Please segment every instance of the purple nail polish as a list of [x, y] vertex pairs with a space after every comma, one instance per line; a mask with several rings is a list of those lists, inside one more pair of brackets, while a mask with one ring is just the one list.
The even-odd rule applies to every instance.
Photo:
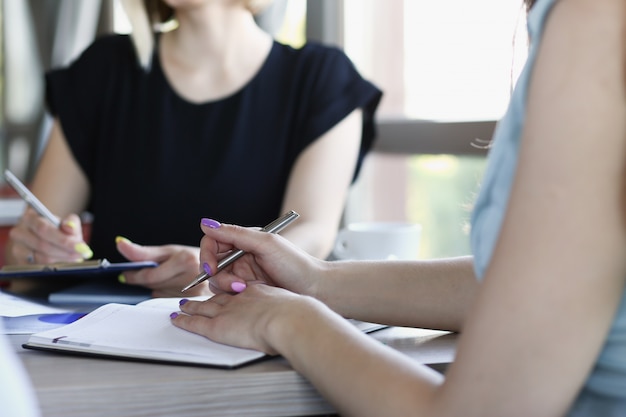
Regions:
[[181, 306], [185, 304], [190, 300], [188, 299], [184, 298], [179, 301], [179, 305]]
[[202, 266], [203, 266], [203, 269], [207, 275], [211, 276], [212, 274], [212, 270], [209, 264], [205, 262]]
[[174, 312], [170, 314], [170, 318], [173, 319], [177, 318], [179, 314], [176, 312]]
[[201, 223], [203, 225], [207, 227], [215, 229], [220, 227], [221, 225], [222, 224], [217, 221], [212, 219], [205, 218], [202, 218]]
[[239, 282], [233, 282], [231, 285], [231, 289], [236, 292], [239, 293], [245, 290], [247, 286], [246, 285], [246, 284]]

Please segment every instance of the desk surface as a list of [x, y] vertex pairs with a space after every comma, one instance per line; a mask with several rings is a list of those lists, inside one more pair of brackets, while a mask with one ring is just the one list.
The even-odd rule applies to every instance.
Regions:
[[[333, 414], [334, 410], [301, 375], [295, 372], [283, 358], [278, 357], [233, 370], [158, 364], [69, 356], [22, 349], [21, 345], [29, 336], [13, 335], [8, 337], [30, 376], [40, 403], [43, 417], [106, 416], [124, 417], [139, 416], [204, 416], [304, 416]], [[374, 332], [371, 336], [384, 343], [441, 372], [454, 356], [457, 335], [443, 332], [393, 327]]]

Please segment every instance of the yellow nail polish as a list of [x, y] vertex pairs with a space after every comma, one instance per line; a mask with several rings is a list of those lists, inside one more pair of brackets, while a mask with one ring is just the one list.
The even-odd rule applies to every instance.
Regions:
[[85, 243], [81, 242], [76, 244], [74, 248], [76, 252], [80, 254], [84, 259], [89, 259], [93, 256], [93, 252], [89, 246]]
[[121, 273], [118, 277], [118, 281], [123, 284], [127, 283], [126, 282], [126, 279], [124, 275], [122, 274]]
[[77, 226], [75, 222], [73, 221], [67, 221], [66, 224], [68, 226], [75, 230], [77, 229]]
[[115, 239], [116, 244], [121, 242], [132, 243], [129, 239], [126, 238], [121, 236], [117, 236]]

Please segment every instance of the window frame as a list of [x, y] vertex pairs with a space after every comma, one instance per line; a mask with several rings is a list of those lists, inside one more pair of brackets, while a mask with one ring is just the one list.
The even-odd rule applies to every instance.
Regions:
[[[373, 152], [408, 154], [440, 154], [463, 155], [486, 155], [488, 143], [491, 139], [497, 122], [493, 120], [479, 121], [445, 122], [404, 118], [391, 119], [387, 118], [378, 118], [377, 123], [377, 137]], [[306, 27], [306, 39], [344, 47], [343, 30], [343, 20], [344, 0], [307, 0]]]

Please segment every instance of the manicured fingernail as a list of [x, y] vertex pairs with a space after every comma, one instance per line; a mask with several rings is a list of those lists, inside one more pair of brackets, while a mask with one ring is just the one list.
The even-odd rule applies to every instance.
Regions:
[[75, 230], [77, 229], [77, 226], [75, 222], [73, 221], [69, 221], [65, 222], [66, 225]]
[[201, 223], [203, 225], [207, 227], [215, 229], [220, 227], [221, 225], [222, 224], [217, 221], [212, 219], [205, 218], [202, 218]]
[[80, 254], [84, 259], [89, 259], [93, 256], [93, 252], [89, 246], [85, 243], [81, 242], [76, 244], [74, 248], [76, 252]]
[[209, 264], [205, 262], [202, 266], [203, 266], [203, 269], [207, 275], [211, 276], [212, 274], [212, 270]]
[[239, 282], [233, 282], [231, 285], [231, 289], [236, 292], [239, 293], [245, 290], [247, 286], [246, 285], [246, 284]]
[[177, 318], [179, 314], [176, 312], [174, 312], [170, 314], [170, 318], [173, 319]]
[[187, 303], [189, 300], [185, 298], [184, 298], [179, 301], [179, 305], [181, 306]]
[[118, 281], [123, 284], [127, 283], [126, 282], [126, 279], [124, 275], [122, 274], [121, 273], [118, 277]]
[[121, 242], [132, 243], [130, 240], [124, 237], [120, 236], [116, 236], [115, 241], [116, 245], [117, 244]]

